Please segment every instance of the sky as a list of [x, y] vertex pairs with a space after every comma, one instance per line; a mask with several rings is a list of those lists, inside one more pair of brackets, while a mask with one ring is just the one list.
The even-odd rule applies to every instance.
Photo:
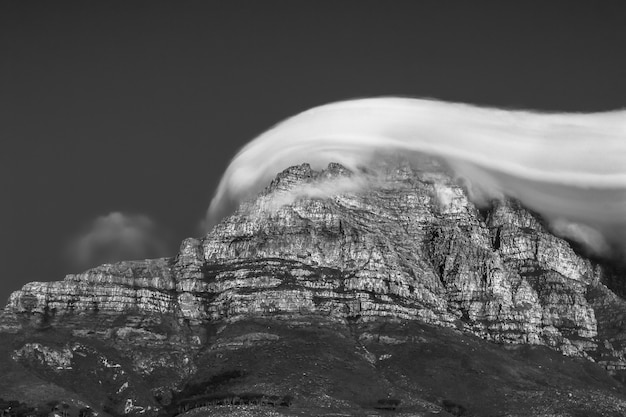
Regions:
[[201, 235], [198, 228], [229, 160], [250, 140], [283, 119], [315, 106], [352, 98], [395, 95], [430, 98], [514, 109], [579, 112], [626, 109], [626, 2], [557, 1], [543, 2], [457, 1], [231, 1], [38, 2], [21, 0], [0, 2], [0, 300], [27, 282], [57, 280], [110, 257], [174, 256], [182, 238]]

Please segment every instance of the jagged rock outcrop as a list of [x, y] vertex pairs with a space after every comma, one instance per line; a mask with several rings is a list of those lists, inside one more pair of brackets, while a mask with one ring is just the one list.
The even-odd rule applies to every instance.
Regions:
[[[75, 336], [103, 340], [131, 362], [136, 374], [168, 383], [155, 382], [153, 392], [162, 397], [195, 370], [194, 355], [209, 339], [204, 323], [230, 323], [252, 317], [266, 317], [295, 322], [318, 316], [341, 325], [382, 321], [417, 321], [459, 330], [501, 343], [546, 345], [565, 354], [597, 361], [615, 375], [626, 370], [625, 302], [605, 285], [616, 278], [605, 268], [577, 254], [567, 241], [552, 235], [541, 219], [512, 200], [494, 201], [492, 207], [478, 209], [447, 169], [435, 160], [425, 160], [416, 167], [404, 162], [356, 174], [335, 163], [320, 172], [305, 164], [284, 170], [259, 197], [247, 202], [202, 239], [186, 238], [176, 257], [109, 264], [66, 277], [62, 282], [33, 282], [11, 295], [0, 325], [3, 331], [16, 333], [28, 328], [42, 329], [48, 327], [70, 329]], [[71, 368], [76, 346], [71, 344], [55, 350], [31, 343], [15, 351], [14, 359], [32, 361], [38, 358], [50, 366]], [[217, 348], [232, 349], [249, 342], [245, 338], [217, 342]], [[278, 336], [259, 333], [258, 342]], [[156, 403], [140, 405], [144, 410], [156, 410]], [[146, 348], [138, 355], [137, 346]]]

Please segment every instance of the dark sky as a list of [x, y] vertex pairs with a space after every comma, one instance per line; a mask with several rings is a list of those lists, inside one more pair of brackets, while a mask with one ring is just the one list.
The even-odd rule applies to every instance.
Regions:
[[555, 111], [599, 111], [626, 107], [626, 2], [545, 2], [389, 1], [308, 1], [88, 2], [0, 1], [0, 297], [2, 301], [27, 281], [59, 280], [78, 267], [68, 257], [68, 244], [91, 227], [94, 219], [115, 212], [148, 217], [155, 223], [147, 233], [164, 238], [167, 253], [175, 253], [182, 238], [195, 235], [219, 179], [233, 154], [250, 139], [284, 118], [316, 105], [348, 98], [385, 95], [427, 97], [487, 105]]

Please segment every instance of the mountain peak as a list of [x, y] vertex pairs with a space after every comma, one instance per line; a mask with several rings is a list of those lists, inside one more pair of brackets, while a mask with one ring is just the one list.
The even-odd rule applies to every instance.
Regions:
[[349, 177], [353, 174], [349, 169], [338, 163], [330, 163], [326, 168], [318, 171], [313, 169], [309, 163], [303, 163], [303, 164], [292, 166], [280, 172], [264, 191], [267, 194], [277, 191], [286, 191], [290, 190], [295, 186], [318, 181], [331, 180], [340, 177]]

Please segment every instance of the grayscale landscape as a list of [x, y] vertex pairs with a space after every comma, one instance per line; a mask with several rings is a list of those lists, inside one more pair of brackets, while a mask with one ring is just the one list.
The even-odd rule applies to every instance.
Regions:
[[234, 1], [224, 2], [0, 2], [0, 364], [0, 417], [314, 417], [428, 417], [618, 417], [626, 415], [626, 30], [624, 4], [555, 1], [543, 4], [491, 2], [331, 1]]

